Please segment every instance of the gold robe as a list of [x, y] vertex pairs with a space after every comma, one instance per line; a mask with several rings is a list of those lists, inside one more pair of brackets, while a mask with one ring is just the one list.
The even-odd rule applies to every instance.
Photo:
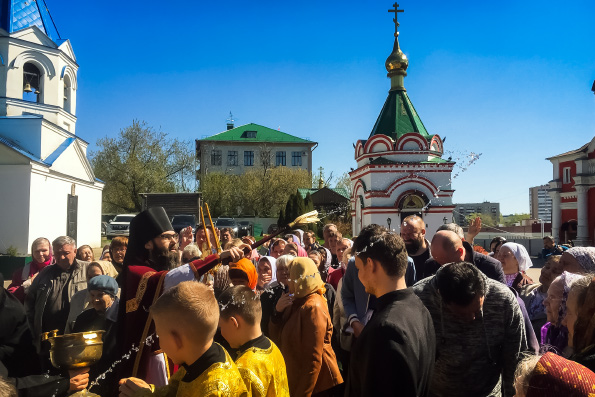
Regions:
[[182, 366], [169, 380], [169, 384], [162, 387], [155, 388], [153, 392], [145, 390], [135, 395], [141, 397], [149, 396], [168, 397], [248, 397], [249, 395], [237, 367], [232, 360], [227, 351], [225, 351], [226, 363], [216, 363], [212, 365], [194, 380], [190, 382], [181, 381], [187, 372]]
[[255, 397], [289, 397], [289, 390], [285, 364], [282, 354], [276, 345], [271, 341], [271, 346], [267, 349], [263, 349], [255, 347], [250, 347], [246, 351], [237, 353], [241, 355], [236, 359], [236, 364], [244, 382], [248, 390], [248, 395]]

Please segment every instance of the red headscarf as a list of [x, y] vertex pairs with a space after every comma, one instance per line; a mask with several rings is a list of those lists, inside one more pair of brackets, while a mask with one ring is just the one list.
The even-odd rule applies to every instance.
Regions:
[[595, 389], [595, 373], [583, 366], [573, 361], [568, 360], [554, 353], [548, 352], [542, 356], [536, 365], [530, 376], [526, 397], [589, 397]]

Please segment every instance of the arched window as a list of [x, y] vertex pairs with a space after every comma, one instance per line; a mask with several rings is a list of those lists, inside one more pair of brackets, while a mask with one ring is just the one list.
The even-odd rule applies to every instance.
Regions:
[[71, 113], [72, 99], [72, 84], [69, 76], [65, 74], [64, 79], [64, 89], [63, 106], [64, 110], [70, 113]]
[[23, 67], [23, 100], [27, 101], [32, 102], [42, 103], [42, 89], [43, 81], [42, 74], [37, 66], [32, 63], [25, 63]]

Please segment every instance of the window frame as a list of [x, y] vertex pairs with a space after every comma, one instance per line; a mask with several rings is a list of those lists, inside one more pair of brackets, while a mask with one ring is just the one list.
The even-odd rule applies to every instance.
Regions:
[[277, 151], [276, 154], [275, 161], [275, 165], [278, 166], [286, 166], [286, 151]]
[[[221, 166], [222, 164], [222, 150], [220, 149], [212, 149], [211, 152], [211, 165], [214, 166]], [[218, 162], [217, 160], [218, 158]]]
[[227, 153], [227, 166], [238, 166], [238, 151], [236, 150], [228, 150]]
[[300, 151], [293, 151], [292, 154], [292, 166], [302, 167], [303, 162], [302, 161], [302, 152]]
[[[244, 151], [244, 166], [254, 166], [254, 151]], [[248, 159], [249, 161], [246, 160]]]

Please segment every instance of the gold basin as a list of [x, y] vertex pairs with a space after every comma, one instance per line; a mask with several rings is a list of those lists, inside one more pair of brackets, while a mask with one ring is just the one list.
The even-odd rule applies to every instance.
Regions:
[[102, 338], [105, 331], [93, 331], [69, 334], [60, 336], [53, 336], [48, 338], [51, 344], [50, 357], [53, 366], [62, 369], [70, 369], [88, 367], [97, 362], [102, 356], [103, 345]]

